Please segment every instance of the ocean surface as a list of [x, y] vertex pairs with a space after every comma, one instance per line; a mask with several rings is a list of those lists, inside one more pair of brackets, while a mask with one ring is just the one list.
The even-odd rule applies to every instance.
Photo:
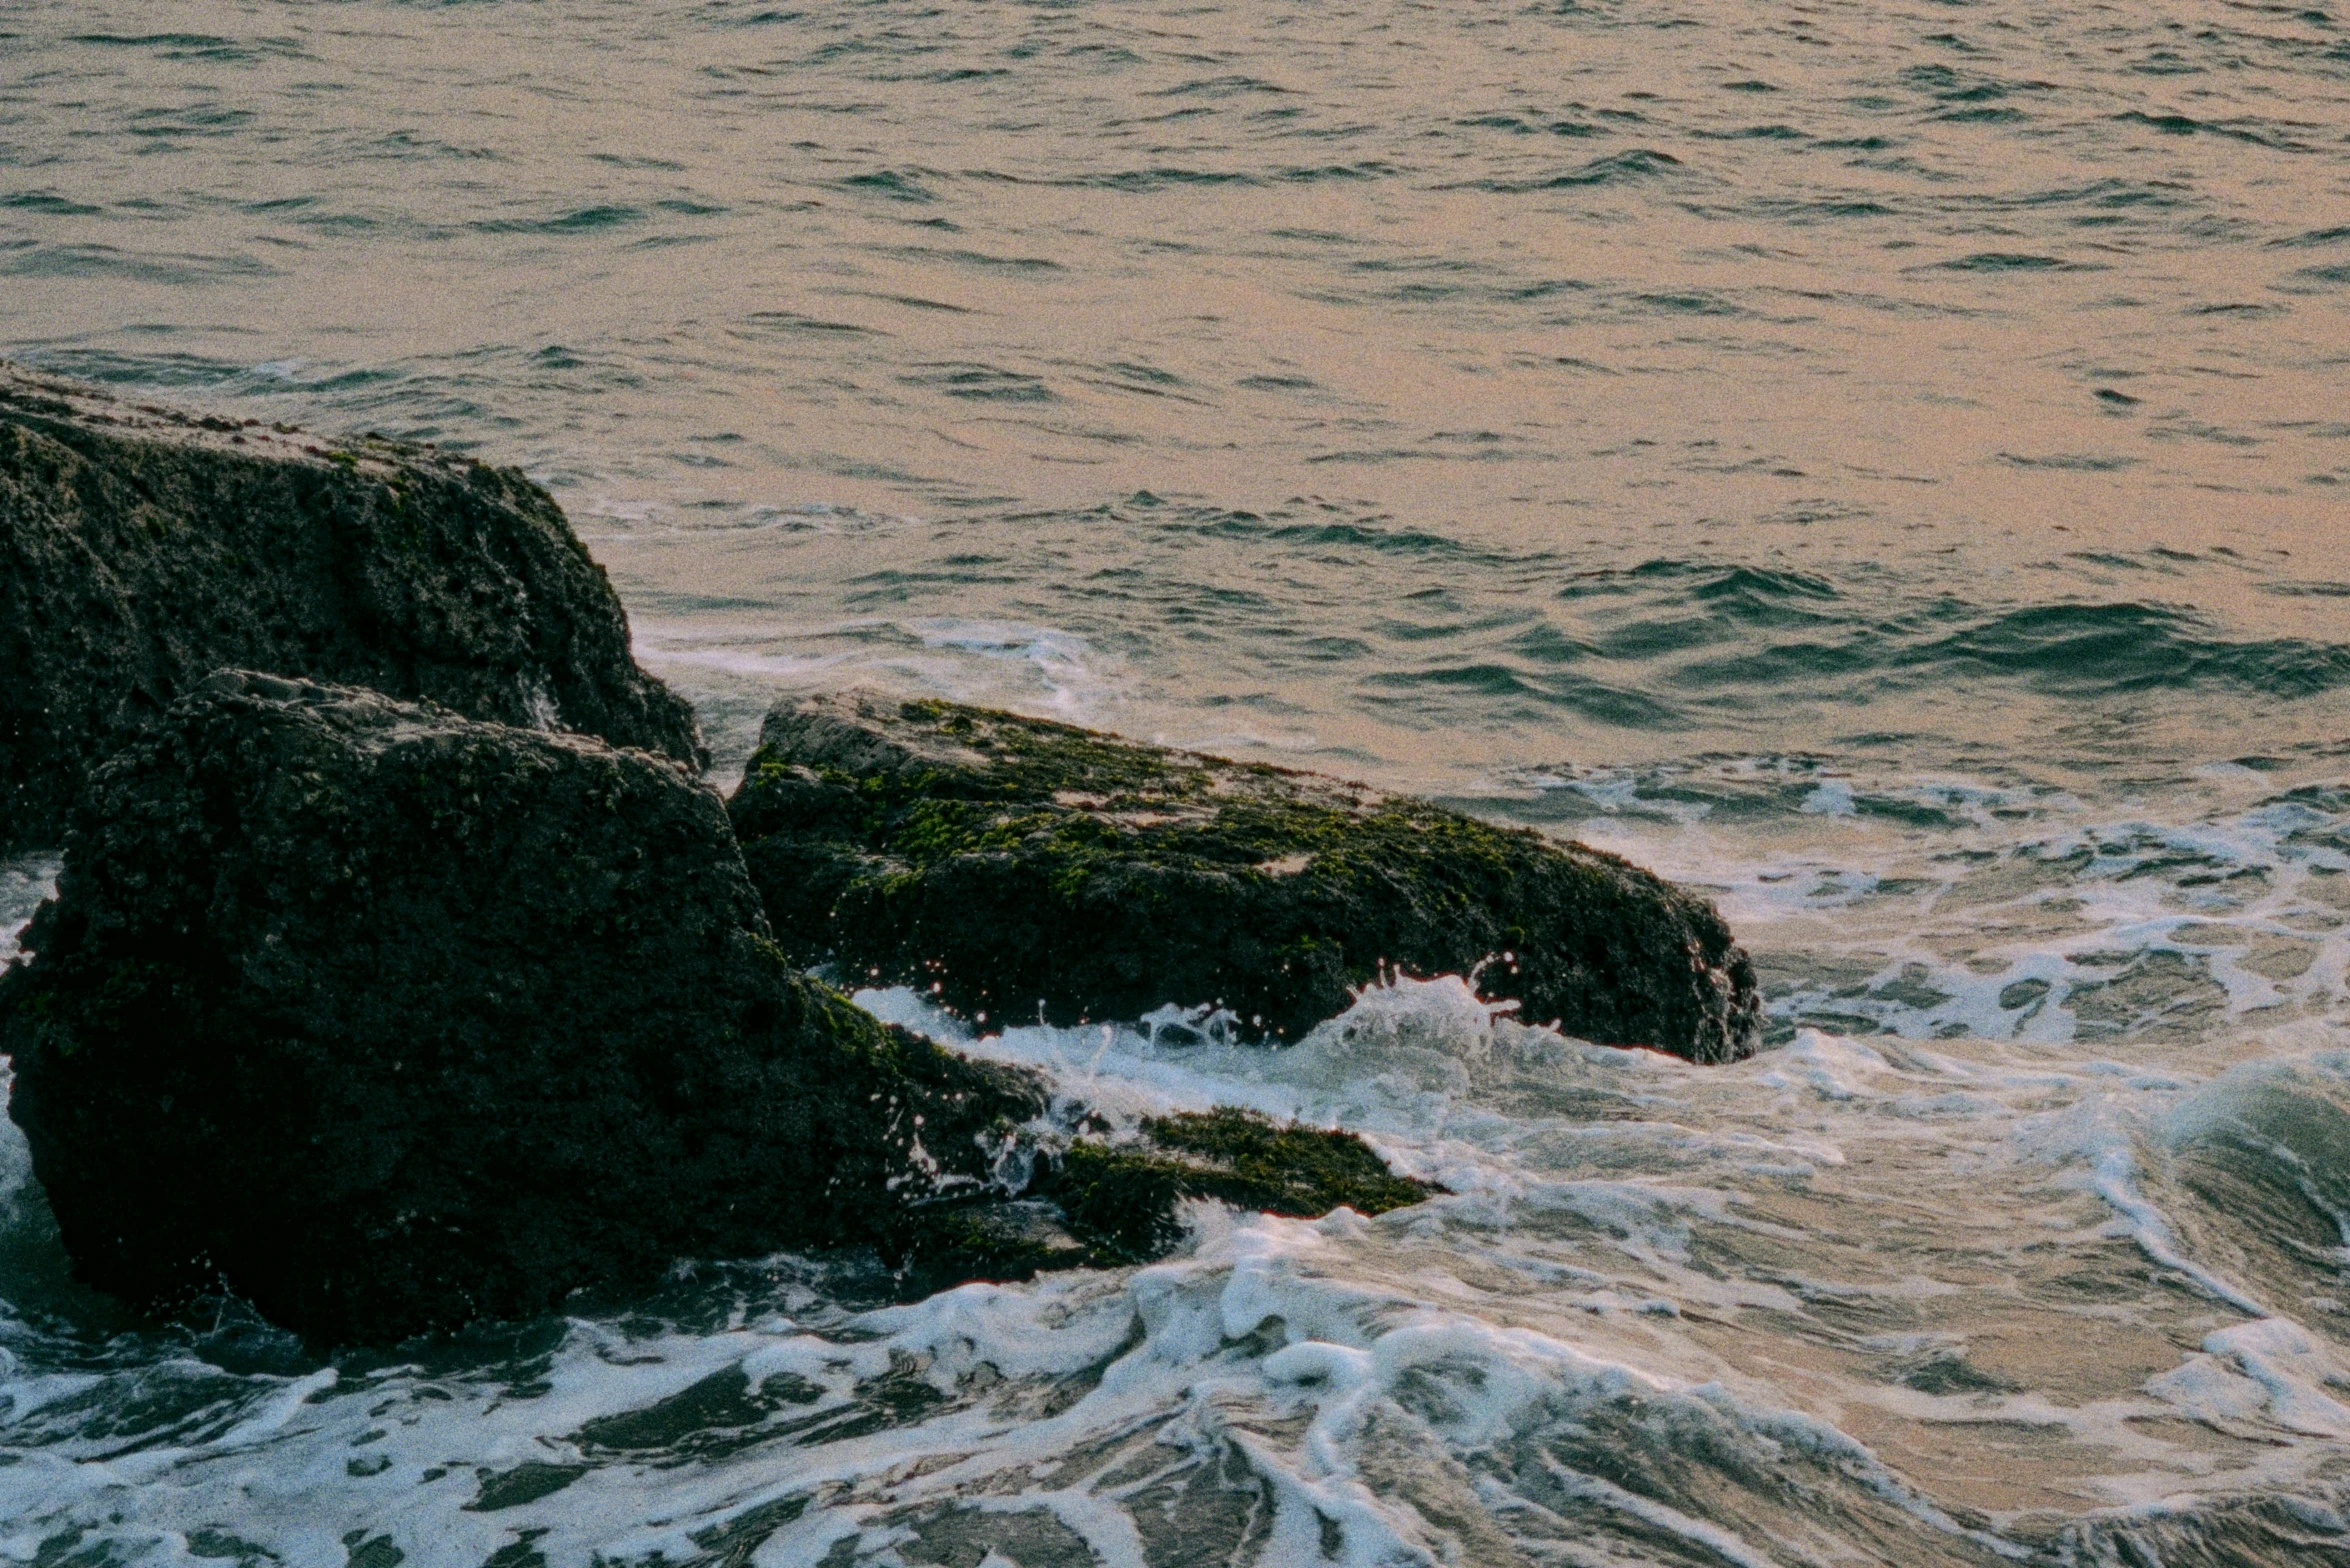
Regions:
[[[1716, 896], [1766, 979], [1770, 1048], [1706, 1070], [1528, 1028], [1451, 976], [1399, 980], [1285, 1052], [1176, 1046], [1135, 1029], [967, 1031], [900, 992], [860, 1000], [983, 1054], [1035, 1064], [1118, 1114], [1234, 1102], [1350, 1127], [1451, 1195], [1374, 1220], [1287, 1221], [1207, 1208], [1169, 1262], [897, 1303], [870, 1259], [703, 1262], [642, 1308], [323, 1360], [244, 1313], [140, 1326], [72, 1285], [13, 1126], [0, 1131], [0, 1564], [366, 1568], [1345, 1565], [2341, 1565], [2350, 1536], [2350, 7], [2232, 1], [1066, 0], [0, 2], [0, 354], [220, 413], [433, 440], [527, 470], [555, 491], [624, 596], [642, 661], [698, 703], [727, 777], [776, 693], [853, 685], [955, 696], [1417, 791], [1624, 853]], [[0, 864], [0, 932], [22, 923], [55, 867]]]

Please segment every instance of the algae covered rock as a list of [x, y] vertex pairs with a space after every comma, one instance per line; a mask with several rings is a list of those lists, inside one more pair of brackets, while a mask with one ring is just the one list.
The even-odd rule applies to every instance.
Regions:
[[1080, 1141], [1069, 1147], [1043, 1189], [1053, 1196], [1073, 1233], [1091, 1242], [1096, 1256], [1110, 1261], [1136, 1261], [1163, 1253], [1177, 1236], [1177, 1205], [1184, 1199], [1213, 1198], [1247, 1210], [1314, 1218], [1344, 1206], [1368, 1217], [1418, 1203], [1439, 1189], [1393, 1172], [1359, 1137], [1347, 1132], [1278, 1124], [1259, 1114], [1227, 1107], [1212, 1111], [1143, 1119], [1132, 1142]]
[[0, 365], [0, 847], [55, 846], [80, 783], [126, 732], [223, 664], [362, 685], [399, 697], [425, 697], [477, 718], [582, 732], [691, 761], [700, 757], [691, 709], [631, 662], [627, 621], [611, 586], [547, 494], [515, 472], [424, 449], [371, 439], [340, 444], [268, 427], [128, 404], [93, 389]]
[[169, 1305], [226, 1283], [275, 1321], [326, 1341], [384, 1341], [473, 1319], [544, 1313], [577, 1287], [637, 1288], [682, 1256], [746, 1256], [787, 1248], [888, 1242], [914, 1202], [988, 1186], [1011, 1128], [1045, 1109], [1042, 1086], [1026, 1073], [973, 1062], [874, 1019], [800, 974], [771, 941], [717, 796], [670, 762], [582, 737], [518, 730], [363, 691], [225, 671], [206, 680], [96, 772], [67, 846], [57, 892], [23, 937], [31, 956], [0, 976], [0, 1045], [16, 1069], [11, 1106], [80, 1274], [133, 1302]]
[[965, 1015], [1059, 1023], [1136, 1019], [1165, 1005], [1222, 1007], [1248, 1035], [1291, 1040], [1345, 1008], [1352, 992], [1390, 967], [1422, 975], [1476, 972], [1486, 995], [1520, 1000], [1523, 1016], [1599, 1042], [1655, 1047], [1700, 1062], [1738, 1059], [1757, 1047], [1761, 1014], [1751, 966], [1711, 904], [1617, 857], [1333, 779], [1142, 745], [1055, 723], [946, 703], [855, 693], [778, 704], [729, 809], [777, 939], [798, 961], [833, 964], [844, 982], [912, 985]]
[[1188, 1199], [1214, 1199], [1248, 1210], [1312, 1219], [1344, 1206], [1369, 1217], [1418, 1203], [1442, 1189], [1396, 1173], [1354, 1133], [1279, 1123], [1257, 1112], [1221, 1106], [1209, 1112], [1147, 1117], [1124, 1135], [1112, 1137], [1095, 1128], [1045, 1156], [1023, 1195], [1012, 1200], [943, 1198], [909, 1210], [893, 1240], [912, 1293], [971, 1278], [1019, 1279], [1050, 1270], [1147, 1262], [1171, 1251], [1182, 1239], [1181, 1205]]

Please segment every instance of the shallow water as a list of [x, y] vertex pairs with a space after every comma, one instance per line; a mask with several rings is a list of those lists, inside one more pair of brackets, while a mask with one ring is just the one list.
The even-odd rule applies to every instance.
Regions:
[[[1157, 1268], [962, 1291], [906, 1308], [852, 1258], [701, 1267], [651, 1307], [324, 1364], [238, 1314], [166, 1332], [126, 1325], [67, 1281], [11, 1128], [0, 1156], [0, 1560], [57, 1563], [1241, 1563], [2338, 1562], [2350, 1536], [2350, 577], [2338, 543], [2350, 474], [2350, 25], [2328, 4], [1491, 5], [183, 3], [0, 7], [0, 352], [231, 414], [435, 439], [529, 469], [559, 495], [630, 604], [641, 658], [698, 702], [728, 768], [775, 692], [856, 682], [957, 695], [1413, 788], [1625, 852], [1717, 895], [1765, 975], [1773, 1049], [1713, 1071], [1583, 1046], [1487, 1013], [1454, 982], [1385, 990], [1281, 1057], [1033, 1029], [975, 1041], [1127, 1112], [1234, 1101], [1354, 1126], [1453, 1195], [1367, 1223], [1201, 1216], [1192, 1249]], [[54, 866], [0, 867], [0, 930], [22, 921]]]

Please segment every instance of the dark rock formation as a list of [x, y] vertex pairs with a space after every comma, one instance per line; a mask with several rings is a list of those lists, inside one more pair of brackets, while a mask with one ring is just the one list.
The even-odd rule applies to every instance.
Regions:
[[1012, 1127], [1046, 1107], [1033, 1076], [970, 1061], [873, 1019], [797, 971], [770, 940], [718, 797], [668, 761], [580, 737], [506, 728], [362, 691], [224, 671], [206, 680], [95, 772], [69, 839], [57, 893], [24, 935], [33, 957], [0, 975], [0, 1048], [15, 1061], [11, 1106], [80, 1274], [135, 1303], [168, 1305], [225, 1283], [274, 1320], [324, 1341], [389, 1341], [429, 1328], [550, 1311], [575, 1287], [641, 1287], [676, 1259], [899, 1239], [910, 1203], [985, 1186]]
[[369, 686], [395, 696], [430, 698], [476, 718], [573, 730], [688, 760], [700, 755], [690, 709], [631, 662], [626, 618], [608, 582], [547, 495], [516, 472], [375, 439], [344, 443], [120, 402], [98, 391], [0, 366], [0, 848], [55, 844], [80, 784], [130, 724], [158, 713], [189, 684], [225, 664]]
[[1250, 1033], [1289, 1040], [1336, 1013], [1386, 965], [1422, 975], [1481, 971], [1485, 994], [1521, 1000], [1523, 1016], [1602, 1043], [1653, 1046], [1702, 1063], [1742, 1058], [1758, 1045], [1760, 1010], [1751, 966], [1710, 904], [1616, 857], [1313, 775], [1139, 745], [1071, 727], [941, 702], [904, 702], [862, 693], [779, 704], [730, 809], [777, 940], [798, 961], [834, 963], [846, 982], [916, 985], [963, 1013], [1063, 1023], [1136, 1018], [1163, 1005], [1220, 1004]]
[[878, 1247], [910, 1291], [1159, 1254], [1176, 1241], [1180, 1200], [1207, 1196], [1290, 1214], [1393, 1208], [1431, 1190], [1391, 1174], [1359, 1140], [1230, 1111], [1155, 1119], [1124, 1138], [1033, 1136], [1048, 1096], [1033, 1074], [969, 1060], [872, 1018], [797, 970], [771, 940], [718, 798], [668, 761], [580, 737], [514, 729], [363, 691], [227, 670], [208, 678], [97, 770], [77, 814], [57, 892], [24, 935], [31, 958], [0, 974], [0, 1048], [16, 1069], [11, 1105], [80, 1275], [136, 1303], [167, 1308], [226, 1285], [276, 1321], [325, 1342], [383, 1342], [480, 1318], [542, 1314], [578, 1288], [639, 1289], [676, 1261], [850, 1244]]

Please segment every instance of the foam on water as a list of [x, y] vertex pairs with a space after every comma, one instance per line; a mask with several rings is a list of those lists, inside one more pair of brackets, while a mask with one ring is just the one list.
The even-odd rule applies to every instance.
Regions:
[[17, 940], [23, 926], [39, 903], [53, 891], [58, 864], [54, 858], [34, 856], [0, 861], [0, 964], [12, 959], [18, 951]]
[[[2333, 785], [2280, 790], [2245, 768], [2168, 785], [2133, 804], [2162, 814], [2121, 816], [2060, 791], [1845, 778], [1810, 783], [1810, 766], [1740, 762], [1638, 778], [1615, 776], [1598, 793], [1564, 787], [1579, 806], [1566, 818], [1578, 835], [1710, 888], [1761, 962], [1781, 1033], [1806, 1020], [1846, 1033], [1891, 1033], [1910, 1040], [1955, 1036], [2091, 1043], [2204, 1041], [2244, 1027], [2345, 1018], [2350, 956], [2350, 798]], [[1492, 799], [1493, 808], [1556, 822], [1553, 784], [1526, 800]], [[1810, 808], [1831, 783], [1848, 809], [1824, 814]], [[1757, 862], [1751, 851], [1775, 838], [1788, 848]]]
[[[1805, 765], [1753, 760], [1484, 800], [1522, 813], [1569, 794], [1583, 835], [1717, 888], [1769, 980], [1775, 1046], [1718, 1069], [1566, 1039], [1458, 977], [1391, 977], [1287, 1051], [1237, 1046], [1201, 1011], [1077, 1029], [954, 1019], [909, 990], [860, 992], [866, 1008], [982, 1055], [1035, 1067], [1114, 1119], [1231, 1103], [1353, 1130], [1445, 1195], [1378, 1219], [1277, 1220], [1195, 1205], [1186, 1249], [1156, 1267], [960, 1289], [904, 1307], [870, 1258], [780, 1259], [689, 1268], [650, 1307], [322, 1363], [238, 1310], [170, 1330], [129, 1324], [71, 1286], [14, 1128], [5, 1133], [0, 1226], [0, 1560], [192, 1561], [425, 1563], [878, 1562], [1538, 1561], [1801, 1562], [1853, 1551], [1894, 1562], [2293, 1560], [2350, 1546], [2350, 1063], [2341, 1044], [2343, 801], [2226, 772], [2111, 815], [2060, 792], [1843, 779], [1830, 812]], [[3, 882], [11, 931], [56, 873], [51, 860], [12, 863]], [[2131, 1015], [2097, 1011], [2098, 985], [2162, 962]]]
[[[2118, 1542], [2201, 1532], [2259, 1560], [2293, 1560], [2258, 1501], [2296, 1498], [2296, 1530], [2340, 1544], [2350, 1375], [2341, 1148], [2350, 1146], [2350, 1063], [2301, 1031], [2241, 1041], [2220, 1073], [2022, 1041], [1849, 1039], [1806, 1027], [1751, 1062], [1713, 1070], [1560, 1038], [1451, 977], [1380, 985], [1292, 1050], [1268, 1053], [1161, 1026], [973, 1030], [906, 991], [861, 993], [864, 1006], [989, 1056], [1035, 1066], [1116, 1117], [1230, 1102], [1361, 1129], [1399, 1166], [1451, 1190], [1386, 1217], [1293, 1221], [1193, 1205], [1185, 1250], [1159, 1266], [957, 1289], [910, 1306], [868, 1305], [888, 1284], [855, 1258], [701, 1267], [643, 1311], [321, 1365], [232, 1312], [211, 1329], [127, 1332], [18, 1304], [2, 1319], [0, 1559], [171, 1562], [522, 1562], [1085, 1562], [1808, 1561], [1854, 1548], [1900, 1562], [2111, 1561]], [[11, 1128], [10, 1257], [52, 1249]], [[2274, 1235], [2232, 1240], [2219, 1179], [2276, 1193]]]

